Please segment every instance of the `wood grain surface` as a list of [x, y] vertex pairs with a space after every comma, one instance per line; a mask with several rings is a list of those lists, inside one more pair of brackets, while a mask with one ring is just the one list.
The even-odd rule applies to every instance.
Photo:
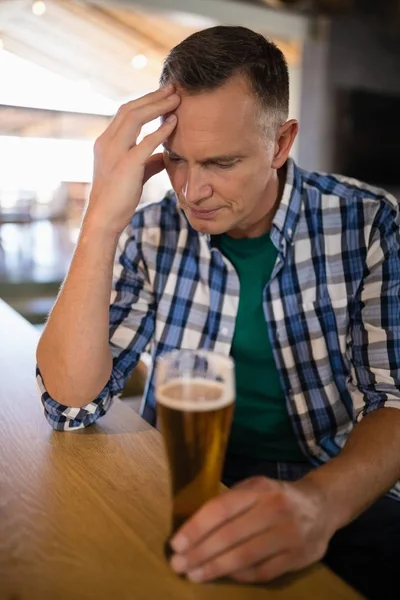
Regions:
[[65, 433], [52, 431], [44, 417], [34, 377], [37, 331], [0, 300], [0, 600], [104, 600], [108, 599], [131, 600], [224, 600], [280, 599], [285, 600], [354, 600], [361, 597], [323, 566], [319, 565], [270, 585], [242, 586], [227, 582], [204, 585], [192, 584], [174, 575], [163, 556], [163, 543], [168, 533], [170, 509], [168, 479], [161, 436], [121, 401], [117, 401], [106, 416], [95, 425], [83, 431]]

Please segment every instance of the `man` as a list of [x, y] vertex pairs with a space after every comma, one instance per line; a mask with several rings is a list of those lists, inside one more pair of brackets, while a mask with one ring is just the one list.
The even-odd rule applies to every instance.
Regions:
[[[68, 430], [89, 425], [105, 413], [150, 342], [153, 358], [175, 348], [209, 348], [235, 357], [237, 373], [237, 403], [223, 480], [234, 488], [206, 505], [174, 536], [172, 569], [196, 581], [207, 581], [227, 575], [240, 582], [266, 581], [324, 558], [327, 564], [370, 598], [398, 597], [396, 568], [400, 534], [400, 402], [400, 261], [399, 210], [393, 196], [348, 178], [301, 171], [288, 156], [299, 127], [296, 121], [288, 120], [288, 69], [281, 51], [261, 36], [242, 27], [216, 27], [192, 35], [171, 51], [164, 64], [160, 90], [124, 105], [96, 143], [93, 188], [72, 265], [38, 346], [38, 377], [47, 419], [55, 429]], [[137, 209], [144, 181], [166, 167], [173, 189], [161, 202]], [[155, 425], [154, 375], [151, 371], [142, 408], [143, 417]], [[136, 143], [142, 125], [161, 116], [163, 123], [157, 131]], [[163, 143], [164, 154], [151, 154]]]

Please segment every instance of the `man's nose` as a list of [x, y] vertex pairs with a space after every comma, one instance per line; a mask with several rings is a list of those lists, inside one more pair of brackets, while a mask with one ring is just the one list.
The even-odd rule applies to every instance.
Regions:
[[205, 181], [203, 172], [202, 174], [199, 169], [188, 169], [186, 180], [182, 189], [182, 194], [187, 204], [192, 205], [210, 197], [212, 193], [212, 187]]

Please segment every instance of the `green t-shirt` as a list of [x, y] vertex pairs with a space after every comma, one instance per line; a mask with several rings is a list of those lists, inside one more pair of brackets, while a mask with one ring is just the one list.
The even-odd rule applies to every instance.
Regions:
[[263, 307], [264, 290], [269, 280], [277, 258], [277, 251], [268, 233], [258, 238], [246, 239], [234, 239], [226, 235], [218, 236], [217, 243], [220, 250], [226, 256], [236, 269], [240, 282], [240, 299], [231, 353], [235, 361], [237, 397], [228, 451], [232, 453], [272, 461], [304, 461], [304, 456], [299, 447], [289, 416], [279, 374], [274, 359]]

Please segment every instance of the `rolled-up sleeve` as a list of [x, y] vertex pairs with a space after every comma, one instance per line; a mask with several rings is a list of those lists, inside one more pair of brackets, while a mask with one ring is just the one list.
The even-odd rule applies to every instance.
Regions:
[[46, 419], [55, 430], [62, 431], [81, 429], [90, 425], [106, 413], [112, 402], [112, 397], [109, 384], [107, 384], [97, 398], [90, 403], [80, 408], [69, 407], [59, 403], [51, 398], [47, 392], [38, 366], [36, 372], [37, 383], [40, 391]]
[[46, 419], [55, 430], [65, 431], [79, 429], [89, 426], [106, 413], [113, 401], [122, 391], [126, 381], [139, 360], [142, 353], [152, 338], [155, 324], [155, 308], [153, 288], [149, 278], [149, 272], [142, 254], [141, 237], [142, 216], [139, 214], [134, 223], [129, 226], [120, 237], [114, 264], [112, 291], [109, 316], [110, 346], [113, 357], [113, 366], [110, 379], [97, 398], [81, 408], [74, 408], [59, 403], [47, 393], [44, 380], [37, 366], [36, 375]]
[[381, 205], [376, 215], [371, 229], [367, 255], [365, 275], [356, 300], [352, 318], [350, 333], [352, 356], [352, 372], [354, 401], [358, 420], [375, 410], [384, 407], [400, 408], [400, 227], [398, 207], [385, 201]]

